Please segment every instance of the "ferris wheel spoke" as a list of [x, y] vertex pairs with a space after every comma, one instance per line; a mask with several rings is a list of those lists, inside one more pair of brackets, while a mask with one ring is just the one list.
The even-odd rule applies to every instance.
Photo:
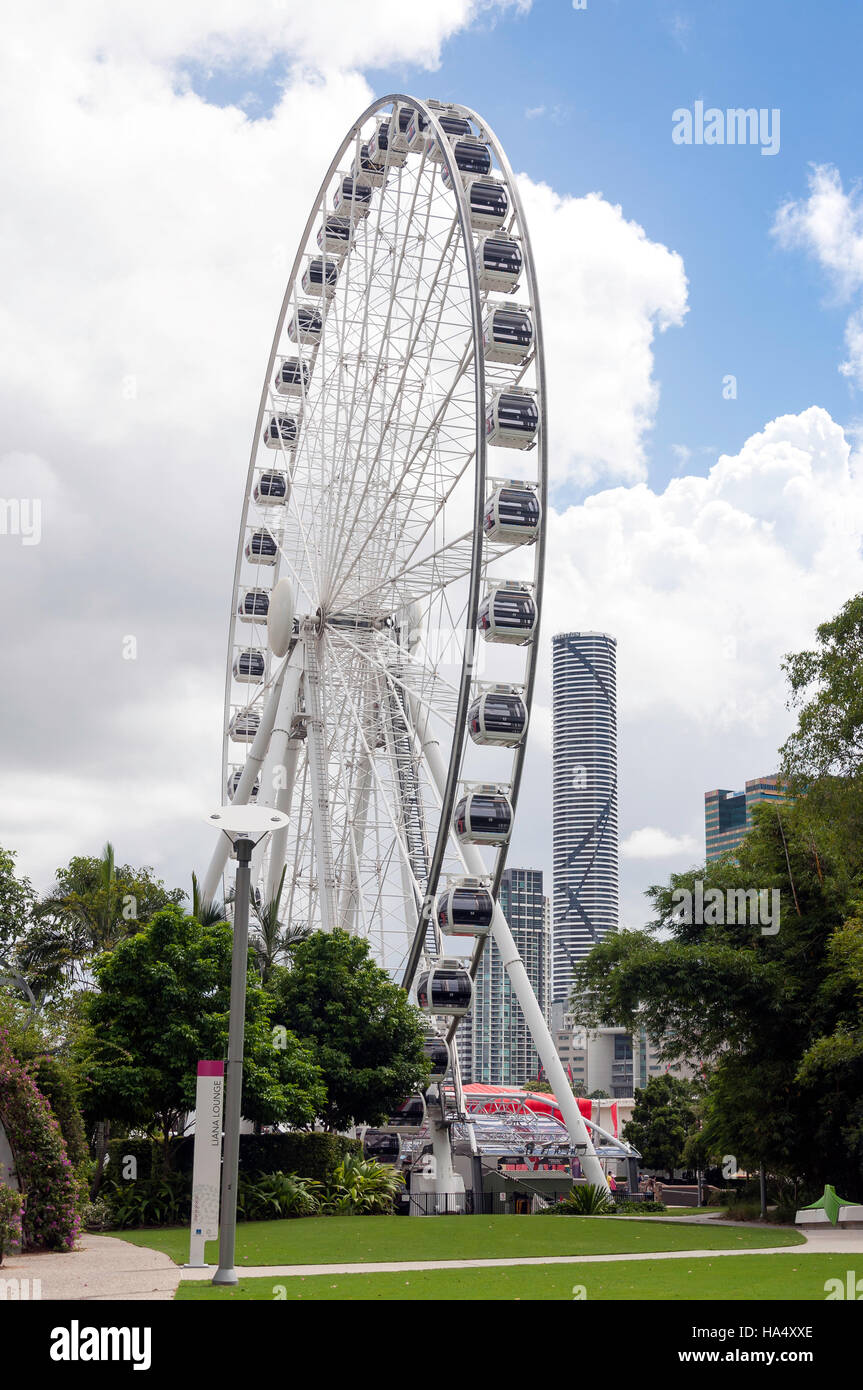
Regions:
[[346, 705], [350, 710], [356, 723], [364, 750], [368, 756], [370, 769], [379, 796], [402, 856], [403, 861], [413, 880], [413, 888], [421, 900], [425, 889], [415, 875], [409, 848], [385, 788], [353, 698], [341, 670], [341, 664], [336, 656], [329, 666], [334, 673], [344, 695]]

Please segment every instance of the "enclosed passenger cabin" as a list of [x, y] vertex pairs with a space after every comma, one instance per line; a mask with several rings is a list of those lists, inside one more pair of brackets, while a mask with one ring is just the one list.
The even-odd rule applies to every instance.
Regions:
[[260, 724], [260, 713], [253, 709], [243, 709], [236, 712], [229, 724], [229, 737], [234, 741], [252, 743], [256, 735]]
[[260, 474], [253, 487], [253, 499], [259, 505], [285, 505], [289, 490], [287, 473], [277, 470], [267, 470]]
[[294, 309], [288, 324], [288, 335], [294, 343], [319, 343], [323, 330], [323, 316], [319, 308], [313, 304], [301, 304]]
[[[491, 154], [487, 145], [480, 141], [473, 139], [458, 140], [452, 143], [452, 152], [457, 170], [463, 181], [484, 177], [491, 171]], [[445, 166], [442, 175], [444, 186], [451, 187], [450, 173]]]
[[235, 655], [232, 665], [233, 678], [237, 681], [243, 683], [257, 683], [264, 677], [265, 669], [265, 660], [264, 653], [258, 648], [243, 648]]
[[538, 406], [533, 392], [526, 388], [512, 388], [494, 393], [487, 409], [486, 418], [486, 438], [489, 445], [506, 448], [527, 449], [534, 447], [539, 424]]
[[353, 239], [353, 226], [350, 217], [328, 214], [317, 232], [317, 242], [319, 249], [327, 253], [342, 257], [350, 250]]
[[338, 266], [334, 259], [317, 257], [310, 260], [303, 274], [301, 284], [304, 293], [310, 294], [320, 297], [326, 295], [329, 299], [334, 294], [338, 278]]
[[[226, 791], [229, 801], [232, 801], [236, 793], [242, 775], [243, 769], [238, 767], [232, 770], [229, 774], [226, 785]], [[250, 792], [249, 797], [250, 802], [254, 802], [258, 796], [260, 784], [259, 776], [256, 776], [255, 780]]]
[[369, 143], [365, 142], [361, 144], [359, 153], [355, 156], [351, 166], [351, 176], [354, 180], [369, 184], [375, 187], [383, 187], [387, 181], [385, 173], [382, 168], [372, 162], [369, 156]]
[[523, 741], [527, 730], [527, 712], [525, 704], [518, 692], [508, 687], [500, 687], [480, 694], [471, 704], [468, 714], [468, 729], [472, 740], [476, 745], [515, 747]]
[[[456, 140], [472, 136], [472, 129], [469, 119], [461, 116], [439, 112], [435, 112], [438, 120], [451, 144]], [[428, 158], [437, 161], [441, 161], [442, 154], [437, 135], [433, 133], [428, 146]]]
[[399, 1133], [418, 1132], [426, 1122], [426, 1108], [424, 1098], [420, 1093], [411, 1096], [398, 1107], [395, 1112], [388, 1117], [384, 1124], [380, 1127], [382, 1131]]
[[530, 311], [522, 306], [492, 307], [486, 315], [483, 325], [483, 347], [484, 357], [487, 362], [513, 364], [517, 365], [523, 363], [530, 353], [533, 343], [533, 326]]
[[435, 1016], [460, 1017], [469, 1012], [473, 997], [473, 982], [467, 969], [455, 962], [443, 962], [420, 974], [417, 981], [417, 1003], [423, 1012]]
[[437, 921], [441, 931], [449, 936], [484, 937], [491, 928], [494, 910], [494, 900], [490, 890], [481, 880], [467, 878], [450, 887], [438, 897], [436, 907]]
[[367, 1129], [363, 1138], [363, 1157], [382, 1163], [394, 1163], [398, 1160], [400, 1153], [400, 1146], [398, 1134], [379, 1130]]
[[423, 1043], [423, 1050], [431, 1068], [429, 1079], [429, 1083], [437, 1083], [443, 1081], [450, 1067], [451, 1062], [450, 1051], [446, 1039], [439, 1035], [430, 1033], [425, 1036]]
[[411, 121], [414, 114], [414, 108], [408, 103], [403, 102], [398, 104], [395, 117], [394, 133], [391, 140], [391, 144], [394, 151], [406, 152], [409, 148], [408, 141], [408, 133]]
[[335, 214], [348, 217], [354, 221], [369, 215], [373, 189], [369, 183], [356, 180], [349, 176], [341, 178], [334, 193], [333, 210]]
[[265, 622], [268, 615], [270, 591], [259, 587], [253, 587], [242, 592], [239, 601], [237, 615], [241, 621], [250, 622]]
[[537, 608], [531, 589], [518, 582], [508, 582], [491, 589], [481, 602], [478, 614], [478, 627], [485, 641], [523, 645], [532, 639], [537, 623]]
[[500, 228], [506, 220], [509, 210], [509, 196], [505, 185], [499, 181], [487, 179], [472, 179], [466, 183], [471, 225], [474, 229], [480, 231], [494, 231]]
[[393, 167], [399, 167], [405, 165], [407, 158], [407, 151], [390, 146], [390, 122], [388, 118], [378, 122], [377, 126], [369, 142], [368, 150], [369, 158], [373, 166], [382, 169], [386, 166]]
[[296, 447], [299, 434], [298, 419], [291, 415], [277, 414], [270, 417], [266, 424], [262, 440], [269, 449], [282, 449], [292, 452]]
[[265, 528], [258, 528], [252, 531], [246, 543], [245, 550], [246, 558], [252, 563], [272, 566], [276, 563], [278, 552], [277, 542], [271, 532]]
[[482, 236], [478, 239], [476, 252], [477, 272], [481, 291], [496, 291], [512, 293], [516, 290], [523, 265], [523, 258], [520, 245], [514, 238], [499, 233]]
[[535, 487], [519, 482], [512, 482], [495, 489], [485, 504], [483, 523], [484, 534], [488, 540], [516, 544], [533, 542], [538, 534], [541, 516], [539, 499]]
[[457, 838], [465, 843], [497, 845], [507, 842], [511, 833], [513, 818], [512, 806], [506, 793], [494, 787], [471, 790], [456, 805], [453, 822]]
[[413, 153], [423, 153], [428, 147], [431, 140], [431, 125], [425, 116], [417, 110], [412, 108], [404, 108], [410, 111], [410, 115], [404, 138], [408, 150]]
[[289, 357], [283, 359], [277, 368], [273, 383], [276, 393], [283, 396], [300, 397], [308, 390], [311, 377], [311, 369], [309, 363], [295, 357]]

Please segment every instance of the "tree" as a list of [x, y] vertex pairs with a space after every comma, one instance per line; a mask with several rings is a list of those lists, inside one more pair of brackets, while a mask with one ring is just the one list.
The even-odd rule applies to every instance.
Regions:
[[250, 890], [251, 908], [256, 924], [251, 934], [250, 943], [256, 960], [262, 984], [266, 985], [271, 977], [274, 967], [291, 954], [297, 945], [308, 937], [309, 931], [305, 925], [286, 927], [279, 917], [280, 905], [287, 866], [284, 865], [276, 893], [271, 901], [260, 903], [255, 896], [254, 891]]
[[344, 1129], [355, 1123], [379, 1124], [426, 1081], [429, 1072], [423, 1048], [423, 1020], [404, 992], [371, 957], [368, 941], [337, 929], [331, 933], [316, 932], [295, 947], [291, 969], [276, 966], [270, 979], [276, 1002], [275, 1019], [293, 1029], [300, 1039], [312, 1049], [326, 1084], [327, 1100], [319, 1115], [329, 1129]]
[[816, 648], [785, 656], [782, 665], [790, 686], [789, 706], [799, 710], [797, 727], [782, 748], [783, 767], [787, 775], [801, 785], [826, 775], [853, 776], [859, 772], [863, 763], [863, 594], [858, 594], [848, 601], [834, 618], [816, 628]]
[[[572, 1006], [583, 1023], [640, 1026], [661, 1043], [664, 1059], [698, 1059], [711, 1064], [702, 1141], [713, 1153], [733, 1155], [747, 1169], [763, 1164], [776, 1175], [805, 1178], [816, 1189], [829, 1181], [850, 1195], [863, 1196], [863, 989], [861, 985], [861, 921], [863, 917], [863, 707], [860, 703], [863, 595], [849, 602], [835, 620], [818, 629], [819, 650], [785, 658], [794, 700], [802, 703], [798, 728], [783, 748], [784, 768], [798, 794], [792, 803], [756, 806], [752, 830], [734, 854], [678, 875], [648, 891], [656, 916], [647, 931], [615, 933], [596, 946], [577, 971]], [[700, 913], [689, 910], [697, 899], [710, 906]], [[761, 903], [772, 905], [765, 922]], [[817, 693], [805, 698], [814, 681]]]
[[181, 889], [167, 890], [149, 867], [116, 866], [113, 845], [106, 843], [100, 858], [75, 856], [66, 867], [58, 869], [51, 892], [35, 906], [31, 924], [17, 947], [17, 958], [27, 978], [56, 995], [87, 981], [90, 964], [97, 953], [112, 949], [119, 940], [138, 931], [161, 906], [180, 903], [185, 896]]
[[695, 1087], [692, 1083], [666, 1073], [649, 1078], [646, 1087], [635, 1089], [635, 1102], [631, 1119], [624, 1126], [624, 1138], [641, 1152], [643, 1164], [648, 1168], [665, 1170], [670, 1177], [674, 1169], [684, 1166], [684, 1148], [686, 1141], [696, 1124]]
[[547, 1093], [550, 1094], [554, 1091], [551, 1085], [546, 1079], [532, 1078], [521, 1083], [522, 1089], [539, 1094]]
[[[205, 926], [173, 905], [159, 910], [141, 932], [118, 942], [113, 951], [97, 957], [93, 968], [100, 992], [89, 995], [85, 1006], [91, 1034], [79, 1047], [86, 1048], [89, 1080], [88, 1107], [96, 1116], [105, 1116], [168, 1139], [183, 1114], [194, 1109], [197, 1061], [225, 1056], [227, 1044], [232, 942], [232, 930], [225, 922]], [[274, 1003], [251, 974], [247, 986], [245, 1050], [243, 1072], [243, 1114], [251, 1120], [304, 1127], [311, 1125], [326, 1101], [320, 1073], [309, 1050], [287, 1030], [274, 1035], [271, 1020]]]

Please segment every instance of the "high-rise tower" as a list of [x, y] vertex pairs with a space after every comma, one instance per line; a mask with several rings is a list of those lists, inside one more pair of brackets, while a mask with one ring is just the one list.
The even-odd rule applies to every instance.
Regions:
[[605, 633], [569, 632], [553, 637], [553, 900], [554, 974], [553, 1001], [559, 1013], [570, 996], [573, 965], [618, 924], [618, 823], [616, 693], [616, 639]]
[[[470, 1080], [491, 1084], [519, 1084], [538, 1073], [539, 1059], [523, 1013], [511, 985], [499, 951], [493, 939], [489, 938], [478, 969], [472, 1012], [459, 1030], [471, 1033]], [[500, 902], [543, 1013], [548, 1017], [551, 968], [550, 936], [547, 903], [543, 893], [543, 876], [541, 870], [509, 868], [504, 871], [500, 887]], [[461, 1047], [459, 1056], [463, 1063], [467, 1061], [467, 1048]]]

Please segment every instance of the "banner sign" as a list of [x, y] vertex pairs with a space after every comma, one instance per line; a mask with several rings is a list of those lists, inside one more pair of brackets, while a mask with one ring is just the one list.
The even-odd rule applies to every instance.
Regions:
[[221, 1162], [222, 1120], [224, 1091], [224, 1061], [203, 1060], [198, 1062], [197, 1075], [191, 1221], [190, 1265], [204, 1267], [204, 1242], [218, 1238]]

